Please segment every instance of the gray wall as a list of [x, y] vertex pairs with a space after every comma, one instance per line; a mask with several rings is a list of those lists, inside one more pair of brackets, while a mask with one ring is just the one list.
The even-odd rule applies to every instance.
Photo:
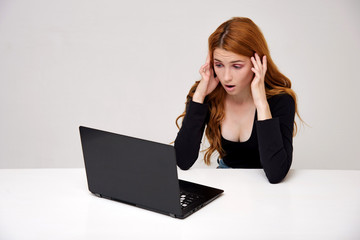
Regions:
[[173, 121], [183, 111], [186, 94], [194, 81], [199, 79], [198, 70], [205, 60], [208, 36], [223, 22], [234, 16], [249, 16], [262, 30], [268, 42], [273, 59], [283, 73], [291, 79], [299, 98], [299, 112], [309, 126], [300, 127], [299, 134], [294, 140], [294, 155], [293, 168], [360, 169], [359, 87], [360, 25], [360, 1], [285, 1], [243, 1], [239, 0], [211, 1], [173, 1], [159, 0], [145, 1], [94, 0], [90, 1], [70, 0], [57, 1], [41, 0], [0, 0], [0, 168], [59, 167], [82, 167], [83, 163], [78, 130], [79, 124], [166, 143], [173, 141], [178, 131]]

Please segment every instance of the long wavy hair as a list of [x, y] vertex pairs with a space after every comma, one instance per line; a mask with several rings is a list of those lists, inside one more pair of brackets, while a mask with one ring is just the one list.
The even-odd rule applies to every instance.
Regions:
[[[267, 43], [261, 31], [255, 23], [248, 18], [240, 17], [234, 17], [220, 25], [210, 36], [208, 40], [208, 44], [210, 56], [210, 65], [213, 66], [213, 54], [215, 49], [218, 48], [251, 58], [256, 53], [262, 58], [265, 54], [267, 58], [267, 71], [265, 77], [265, 88], [267, 98], [281, 94], [288, 94], [295, 100], [295, 112], [300, 119], [297, 107], [297, 100], [295, 92], [291, 88], [291, 81], [279, 71], [271, 58]], [[221, 145], [221, 129], [220, 127], [225, 115], [224, 110], [224, 102], [226, 95], [225, 90], [220, 83], [214, 91], [207, 96], [204, 101], [209, 104], [209, 120], [206, 127], [205, 134], [209, 142], [210, 146], [205, 150], [204, 161], [207, 165], [210, 165], [210, 159], [212, 154], [217, 151], [221, 158], [226, 155]], [[200, 81], [196, 81], [189, 91], [186, 101], [186, 106], [190, 102]], [[184, 117], [186, 113], [186, 107], [185, 110], [176, 120], [176, 126], [180, 129], [178, 122], [179, 119]], [[295, 136], [297, 131], [297, 125], [294, 120], [294, 127], [293, 136]]]

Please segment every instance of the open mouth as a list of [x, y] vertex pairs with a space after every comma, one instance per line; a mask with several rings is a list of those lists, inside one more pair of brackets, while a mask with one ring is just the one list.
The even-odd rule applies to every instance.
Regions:
[[234, 88], [236, 86], [234, 85], [225, 85], [226, 88], [230, 90]]

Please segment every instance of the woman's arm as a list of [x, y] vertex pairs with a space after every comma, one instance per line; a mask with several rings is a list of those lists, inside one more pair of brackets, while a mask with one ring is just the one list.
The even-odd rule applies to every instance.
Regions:
[[190, 101], [187, 107], [186, 112], [181, 128], [178, 133], [174, 145], [176, 153], [177, 164], [182, 170], [186, 170], [190, 168], [195, 162], [198, 157], [201, 141], [203, 134], [208, 114], [208, 104], [201, 104], [196, 102]]
[[270, 183], [279, 183], [286, 175], [290, 168], [292, 161], [292, 150], [293, 152], [292, 142], [295, 108], [295, 103], [291, 96], [286, 94], [272, 97], [268, 102], [266, 97], [265, 84], [265, 76], [267, 69], [267, 61], [266, 56], [263, 56], [262, 61], [256, 52], [251, 59], [254, 68], [250, 69], [254, 72], [254, 78], [251, 84], [251, 90], [253, 99], [258, 112], [257, 131], [259, 148], [260, 160], [267, 177]]
[[295, 103], [293, 99], [290, 95], [285, 94], [283, 95], [275, 96], [270, 99], [271, 104], [272, 118], [265, 120], [256, 122], [257, 130], [257, 134], [259, 146], [260, 160], [267, 177], [270, 183], [277, 183], [281, 182], [288, 172], [290, 168], [292, 161], [293, 145], [292, 145], [295, 110]]
[[214, 75], [214, 71], [210, 64], [210, 54], [208, 54], [205, 64], [201, 66], [199, 72], [202, 78], [198, 84], [190, 102], [186, 105], [186, 113], [180, 130], [175, 141], [175, 147], [177, 162], [178, 165], [181, 169], [186, 170], [190, 168], [194, 163], [198, 156], [201, 141], [205, 127], [207, 116], [208, 116], [209, 108], [208, 104], [204, 104], [205, 97], [215, 89], [219, 83], [219, 79]]

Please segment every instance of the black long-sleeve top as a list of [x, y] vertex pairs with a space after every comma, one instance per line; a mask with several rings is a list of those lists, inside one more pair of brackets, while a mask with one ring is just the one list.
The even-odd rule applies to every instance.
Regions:
[[[293, 99], [290, 95], [285, 94], [274, 96], [268, 99], [270, 110], [272, 115], [272, 119], [258, 121], [255, 113], [253, 128], [250, 138], [245, 142], [234, 142], [227, 140], [222, 137], [221, 143], [225, 153], [223, 160], [227, 166], [234, 168], [263, 168], [270, 183], [278, 183], [285, 177], [290, 168], [292, 161], [292, 154], [293, 150], [292, 141], [295, 110], [295, 103]], [[195, 162], [198, 157], [201, 141], [205, 127], [209, 118], [209, 104], [202, 104], [190, 101], [186, 109], [186, 113], [181, 127], [175, 141], [175, 147], [177, 164], [181, 169], [186, 170], [190, 168]]]

